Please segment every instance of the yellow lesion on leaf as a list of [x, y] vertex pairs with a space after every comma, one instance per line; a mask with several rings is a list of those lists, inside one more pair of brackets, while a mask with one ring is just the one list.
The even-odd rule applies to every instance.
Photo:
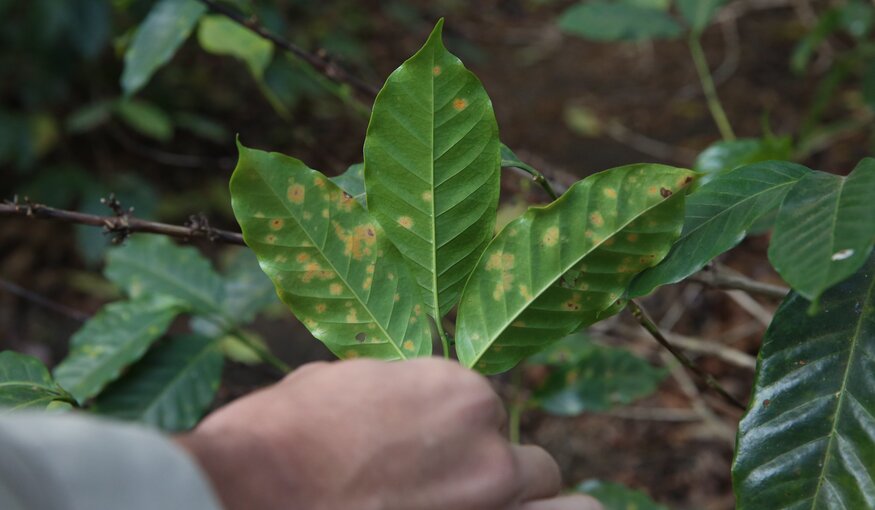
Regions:
[[373, 278], [369, 276], [364, 281], [362, 285], [363, 290], [368, 290], [372, 287]]
[[431, 202], [433, 197], [433, 196], [431, 191], [426, 191], [422, 193], [421, 197], [423, 201], [427, 202]]
[[327, 307], [328, 306], [324, 303], [319, 303], [315, 305], [315, 311], [320, 314], [324, 313], [326, 311]]
[[457, 111], [461, 111], [467, 108], [469, 103], [466, 99], [462, 98], [455, 98], [452, 104], [453, 108]]
[[531, 293], [526, 285], [519, 285], [518, 287], [520, 294], [525, 300], [529, 301], [533, 300], [533, 297]]
[[345, 319], [347, 323], [354, 323], [358, 321], [357, 314], [357, 309], [353, 308], [351, 308], [347, 314]]
[[401, 298], [400, 294], [396, 293], [395, 293], [393, 297], [393, 301], [395, 302], [399, 302]]
[[358, 351], [350, 349], [350, 350], [345, 351], [344, 356], [345, 359], [352, 359], [360, 357]]
[[398, 224], [402, 226], [403, 228], [408, 229], [408, 230], [412, 228], [413, 224], [413, 219], [408, 216], [402, 216], [398, 218]]
[[434, 76], [438, 76], [441, 74], [442, 70], [441, 66], [437, 65], [436, 65], [432, 68], [432, 72]]
[[638, 235], [634, 233], [631, 233], [626, 236], [627, 241], [632, 242], [636, 242], [638, 239]]
[[309, 262], [304, 268], [304, 273], [301, 278], [302, 283], [309, 283], [315, 279], [324, 280], [329, 280], [335, 277], [334, 271], [324, 269], [318, 262]]
[[408, 351], [412, 351], [416, 349], [415, 348], [414, 342], [410, 340], [406, 340], [402, 345], [403, 348]]
[[345, 192], [341, 192], [339, 195], [338, 205], [339, 209], [346, 212], [350, 212], [355, 204], [355, 199], [350, 195]]
[[344, 243], [344, 255], [351, 257], [356, 260], [361, 260], [365, 256], [370, 256], [372, 252], [372, 248], [376, 241], [376, 233], [374, 225], [370, 224], [366, 224], [355, 226], [351, 232], [346, 230], [336, 222], [334, 222], [335, 235]]
[[268, 244], [275, 244], [275, 243], [277, 239], [275, 235], [271, 234], [270, 234], [265, 237], [265, 242]]
[[329, 285], [329, 293], [334, 296], [338, 296], [342, 293], [343, 289], [342, 285], [338, 283], [333, 283]]
[[589, 218], [591, 223], [596, 227], [602, 227], [604, 224], [604, 219], [600, 212], [597, 211], [590, 214]]
[[497, 301], [501, 301], [505, 294], [512, 289], [512, 285], [514, 278], [514, 276], [512, 272], [506, 270], [502, 272], [501, 279], [496, 285], [493, 291], [493, 298]]
[[542, 241], [545, 246], [550, 247], [555, 246], [559, 239], [559, 231], [558, 227], [553, 226], [548, 228], [542, 237]]
[[613, 188], [608, 187], [603, 189], [603, 194], [608, 198], [612, 199], [616, 199], [617, 197], [617, 191]]
[[324, 208], [321, 212], [321, 216], [326, 219], [329, 218], [329, 210], [326, 208]]
[[293, 184], [288, 187], [287, 192], [287, 196], [290, 202], [297, 204], [301, 204], [304, 202], [305, 194], [305, 189], [303, 185], [299, 184]]
[[514, 268], [515, 264], [515, 256], [512, 254], [507, 254], [500, 250], [497, 250], [489, 256], [486, 266], [486, 270], [492, 271], [497, 270], [510, 270]]
[[287, 262], [288, 258], [283, 254], [277, 254], [274, 259], [275, 262], [281, 264]]
[[275, 218], [270, 221], [270, 228], [273, 230], [277, 230], [281, 229], [284, 223], [284, 221], [283, 220], [279, 218]]
[[314, 185], [319, 188], [324, 188], [325, 186], [325, 179], [319, 176], [314, 177]]
[[310, 260], [310, 256], [308, 253], [302, 252], [296, 256], [296, 261], [300, 263], [305, 263]]
[[579, 293], [574, 293], [570, 299], [565, 302], [563, 306], [567, 310], [572, 311], [576, 311], [580, 310], [580, 304], [582, 295]]
[[515, 320], [517, 321], [512, 322], [511, 326], [515, 327], [522, 328], [526, 327], [526, 323], [524, 321], [520, 320]]

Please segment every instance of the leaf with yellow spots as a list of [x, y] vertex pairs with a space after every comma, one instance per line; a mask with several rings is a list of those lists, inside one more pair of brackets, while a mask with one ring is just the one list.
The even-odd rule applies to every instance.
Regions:
[[163, 336], [175, 317], [186, 310], [186, 306], [179, 300], [163, 296], [153, 296], [122, 302], [117, 302], [106, 305], [79, 330], [70, 339], [70, 353], [54, 370], [54, 378], [74, 396], [80, 404], [99, 393], [107, 384], [118, 378], [129, 365], [139, 360], [156, 340]]
[[280, 154], [258, 151], [239, 145], [239, 161], [231, 180], [232, 205], [247, 245], [255, 252], [262, 269], [274, 283], [279, 296], [310, 331], [340, 357], [374, 357], [384, 359], [403, 359], [432, 354], [431, 334], [427, 320], [409, 320], [422, 314], [421, 295], [400, 254], [377, 224], [356, 200], [320, 173], [307, 167], [300, 161]]
[[457, 354], [465, 365], [490, 374], [507, 370], [526, 357], [579, 329], [620, 310], [618, 302], [634, 275], [660, 262], [680, 234], [683, 223], [685, 190], [695, 175], [692, 171], [660, 165], [641, 164], [621, 167], [593, 175], [574, 185], [560, 198], [548, 206], [531, 208], [520, 218], [508, 224], [488, 246], [469, 279], [460, 302], [456, 334]]
[[368, 208], [407, 260], [422, 291], [426, 311], [434, 318], [443, 317], [456, 303], [466, 279], [492, 235], [498, 203], [500, 167], [498, 128], [490, 99], [477, 77], [463, 66], [461, 61], [446, 50], [440, 37], [444, 21], [440, 21], [422, 48], [390, 75], [375, 101], [364, 147], [366, 189]]

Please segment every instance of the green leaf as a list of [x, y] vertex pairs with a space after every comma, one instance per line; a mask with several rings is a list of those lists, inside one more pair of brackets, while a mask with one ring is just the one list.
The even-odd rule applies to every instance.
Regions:
[[0, 355], [0, 414], [22, 409], [45, 409], [54, 402], [72, 400], [71, 396], [64, 391], [52, 378], [48, 370], [43, 363], [36, 358], [11, 351], [2, 351]]
[[115, 103], [113, 107], [114, 113], [126, 124], [134, 130], [143, 135], [165, 143], [173, 138], [174, 128], [171, 118], [164, 111], [150, 103], [140, 100], [134, 99], [130, 100], [122, 100]]
[[590, 495], [601, 502], [605, 510], [669, 510], [665, 506], [655, 503], [648, 495], [643, 492], [631, 489], [623, 485], [615, 483], [596, 480], [587, 480], [578, 485], [577, 490]]
[[553, 366], [562, 366], [575, 363], [586, 356], [591, 352], [592, 342], [585, 331], [579, 331], [560, 340], [552, 344], [526, 360], [527, 364], [537, 364]]
[[545, 382], [535, 393], [534, 398], [536, 403], [548, 413], [564, 416], [575, 416], [585, 412], [596, 412], [608, 410], [615, 406], [628, 404], [653, 393], [666, 376], [666, 371], [652, 366], [646, 361], [623, 349], [602, 346], [588, 342], [579, 342], [584, 345], [578, 347], [573, 359], [553, 370]]
[[751, 138], [716, 142], [703, 151], [698, 157], [694, 165], [694, 171], [707, 174], [697, 181], [697, 185], [701, 186], [711, 181], [717, 173], [731, 170], [737, 167], [768, 160], [785, 160], [791, 158], [792, 146], [792, 141], [790, 137], [772, 138], [768, 137], [763, 139]]
[[207, 9], [199, 0], [160, 0], [152, 9], [137, 31], [124, 57], [124, 68], [121, 79], [121, 86], [126, 96], [132, 95], [144, 86], [158, 69], [167, 63], [190, 34], [198, 20]]
[[124, 246], [110, 250], [104, 272], [105, 276], [120, 287], [133, 299], [146, 295], [155, 294], [173, 297], [191, 306], [194, 311], [202, 313], [221, 313], [224, 291], [222, 279], [213, 269], [209, 261], [194, 248], [177, 246], [164, 236], [144, 235], [135, 235], [128, 239]]
[[438, 321], [455, 305], [467, 277], [492, 235], [500, 188], [500, 161], [497, 125], [490, 100], [477, 77], [465, 68], [461, 61], [445, 49], [441, 40], [443, 21], [439, 21], [425, 45], [412, 57], [390, 75], [375, 102], [364, 146], [365, 172], [368, 210], [382, 226], [389, 238], [410, 263], [411, 270], [423, 292], [426, 311]]
[[790, 188], [810, 170], [799, 165], [787, 162], [770, 161], [744, 166], [718, 175], [712, 180], [690, 194], [686, 201], [686, 214], [683, 233], [666, 258], [656, 267], [646, 270], [633, 281], [627, 293], [631, 298], [651, 293], [658, 286], [677, 282], [699, 270], [713, 258], [730, 249], [740, 242], [757, 220], [779, 206]]
[[590, 176], [574, 185], [560, 199], [545, 207], [534, 207], [518, 219], [508, 224], [488, 246], [467, 283], [460, 303], [456, 335], [458, 356], [464, 365], [489, 373], [506, 370], [522, 359], [578, 329], [616, 312], [619, 299], [634, 275], [660, 261], [681, 231], [683, 219], [683, 189], [693, 178], [693, 172], [665, 166], [644, 164], [625, 166]]
[[801, 39], [794, 50], [791, 59], [791, 69], [796, 73], [800, 74], [806, 70], [815, 52], [826, 39], [833, 33], [839, 29], [841, 20], [840, 11], [835, 8], [831, 8], [822, 13], [818, 18], [818, 22], [814, 29]]
[[816, 509], [852, 509], [875, 508], [875, 345], [875, 260], [874, 256], [858, 274], [822, 295], [820, 313], [808, 315], [809, 302], [793, 292], [780, 306], [765, 336], [759, 356], [754, 392], [747, 412], [740, 424], [733, 470], [733, 482], [739, 510], [771, 508]]
[[95, 412], [121, 419], [145, 423], [169, 431], [187, 430], [194, 426], [209, 407], [214, 398], [220, 383], [223, 364], [223, 357], [215, 340], [197, 336], [178, 336], [171, 338], [151, 351], [123, 377], [112, 385], [98, 397], [94, 407]]
[[815, 301], [823, 291], [853, 274], [865, 263], [875, 241], [875, 159], [867, 158], [860, 162], [850, 175], [845, 177], [819, 172], [810, 173], [801, 179], [788, 193], [778, 214], [768, 254], [772, 265], [791, 287], [809, 300]]
[[105, 306], [71, 337], [69, 355], [53, 370], [56, 380], [72, 394], [80, 404], [99, 393], [108, 383], [118, 378], [124, 369], [142, 357], [154, 341], [163, 336], [173, 319], [185, 309], [185, 305], [174, 299], [158, 295], [127, 302], [116, 302]]
[[276, 290], [272, 282], [261, 269], [257, 257], [249, 250], [241, 249], [236, 251], [223, 277], [224, 285], [224, 299], [222, 305], [226, 316], [234, 319], [235, 324], [245, 324], [254, 320], [257, 314], [274, 304], [278, 303]]
[[350, 166], [343, 174], [330, 178], [342, 191], [351, 196], [365, 208], [367, 209], [364, 174], [364, 163], [358, 163]]
[[683, 31], [680, 25], [666, 12], [662, 9], [624, 3], [613, 3], [602, 0], [595, 0], [587, 3], [580, 3], [569, 8], [561, 16], [558, 21], [560, 29], [567, 33], [596, 41], [638, 41], [652, 39], [669, 39], [679, 37]]
[[301, 161], [279, 154], [249, 149], [239, 144], [239, 162], [231, 180], [232, 205], [247, 244], [255, 253], [263, 270], [273, 281], [281, 298], [310, 331], [340, 357], [368, 356], [386, 359], [401, 359], [431, 354], [432, 349], [430, 328], [420, 301], [421, 295], [402, 258], [385, 234], [360, 205], [320, 173], [306, 167]]
[[503, 142], [500, 146], [500, 158], [501, 156], [500, 164], [502, 168], [518, 168], [530, 171], [531, 172], [538, 172], [534, 167], [524, 162], [508, 147]]
[[199, 43], [204, 50], [217, 55], [232, 56], [243, 61], [257, 80], [261, 80], [273, 54], [273, 43], [263, 38], [232, 20], [222, 15], [207, 15], [200, 22], [197, 35]]
[[694, 32], [698, 33], [703, 31], [707, 27], [714, 15], [718, 7], [725, 3], [725, 0], [677, 0], [678, 8], [681, 14]]

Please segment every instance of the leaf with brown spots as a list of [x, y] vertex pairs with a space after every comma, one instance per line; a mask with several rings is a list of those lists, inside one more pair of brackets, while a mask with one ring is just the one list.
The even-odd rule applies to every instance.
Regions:
[[300, 161], [280, 154], [248, 149], [239, 144], [240, 158], [231, 181], [232, 205], [247, 245], [253, 249], [263, 270], [273, 281], [280, 297], [308, 329], [342, 359], [363, 356], [385, 359], [403, 359], [432, 354], [431, 334], [427, 321], [418, 319], [423, 314], [420, 293], [400, 254], [377, 224], [356, 200], [319, 172], [308, 168]]
[[368, 208], [407, 260], [421, 288], [426, 311], [435, 319], [444, 316], [457, 302], [465, 281], [491, 236], [496, 217], [499, 189], [500, 163], [498, 128], [490, 99], [477, 77], [463, 66], [459, 59], [447, 51], [441, 40], [441, 20], [423, 47], [390, 75], [375, 101], [364, 147], [365, 175]]
[[[508, 224], [488, 246], [467, 283], [460, 302], [456, 338], [458, 357], [466, 365], [488, 373], [504, 371], [553, 342], [618, 311], [622, 303], [618, 302], [632, 278], [638, 273], [660, 261], [680, 234], [684, 215], [684, 192], [694, 172], [661, 165], [630, 165], [595, 174], [576, 184], [551, 205], [531, 208], [520, 218]], [[670, 191], [667, 197], [660, 190]]]

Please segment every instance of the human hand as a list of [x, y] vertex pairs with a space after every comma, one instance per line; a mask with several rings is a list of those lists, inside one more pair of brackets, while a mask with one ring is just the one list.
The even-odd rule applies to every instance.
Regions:
[[512, 446], [501, 433], [506, 417], [501, 401], [484, 378], [452, 362], [432, 358], [393, 363], [365, 360], [311, 364], [300, 368], [279, 383], [238, 400], [210, 415], [196, 430], [177, 439], [199, 461], [228, 510], [279, 509], [324, 510], [601, 510], [599, 503], [586, 496], [555, 497], [561, 484], [558, 466], [548, 453], [535, 446]]

